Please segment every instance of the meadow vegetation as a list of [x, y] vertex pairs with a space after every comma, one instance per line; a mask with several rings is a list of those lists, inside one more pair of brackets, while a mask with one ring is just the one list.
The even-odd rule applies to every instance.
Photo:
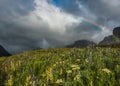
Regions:
[[16, 55], [14, 55], [10, 57], [1, 57], [0, 60], [0, 86], [120, 86], [120, 49], [118, 48], [99, 48], [101, 47], [92, 48], [88, 47], [88, 48], [81, 49], [77, 48], [72, 48], [66, 49], [68, 48], [54, 49], [50, 49], [38, 50], [26, 52]]

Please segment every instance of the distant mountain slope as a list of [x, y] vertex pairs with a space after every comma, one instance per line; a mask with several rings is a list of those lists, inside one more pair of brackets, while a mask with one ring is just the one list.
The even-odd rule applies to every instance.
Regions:
[[84, 48], [88, 46], [95, 45], [96, 45], [94, 42], [86, 40], [77, 40], [79, 41], [75, 41], [75, 43], [65, 46], [68, 48], [74, 48], [72, 47], [80, 48]]
[[106, 37], [98, 44], [100, 45], [104, 45], [115, 44], [119, 43], [118, 39], [114, 36], [112, 35]]
[[10, 56], [12, 54], [8, 53], [0, 44], [0, 57], [3, 56]]

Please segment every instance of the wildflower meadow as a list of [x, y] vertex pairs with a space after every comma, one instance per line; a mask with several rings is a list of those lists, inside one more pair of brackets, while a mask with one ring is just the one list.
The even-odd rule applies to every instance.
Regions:
[[0, 57], [0, 86], [120, 86], [120, 52], [119, 48], [98, 48], [100, 47], [92, 48], [92, 49], [88, 47], [88, 48], [81, 49], [77, 48], [64, 48], [56, 49], [44, 49], [26, 52], [16, 55], [14, 55], [10, 57]]

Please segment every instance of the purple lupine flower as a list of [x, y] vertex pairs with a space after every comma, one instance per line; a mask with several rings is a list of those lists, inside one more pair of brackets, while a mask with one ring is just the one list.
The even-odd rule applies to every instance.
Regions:
[[89, 48], [91, 53], [93, 49], [91, 45]]
[[92, 63], [92, 56], [89, 56], [88, 61], [90, 63]]
[[59, 65], [61, 60], [59, 59], [58, 59], [58, 63]]
[[32, 68], [30, 68], [30, 76], [31, 76], [33, 81], [36, 81], [36, 77], [34, 75]]
[[33, 75], [33, 71], [31, 67], [30, 70], [30, 74], [32, 78], [34, 74]]
[[7, 79], [8, 80], [10, 80], [10, 74], [8, 74]]
[[32, 80], [35, 81], [36, 81], [36, 78], [33, 74]]
[[58, 56], [60, 56], [60, 51], [57, 52]]

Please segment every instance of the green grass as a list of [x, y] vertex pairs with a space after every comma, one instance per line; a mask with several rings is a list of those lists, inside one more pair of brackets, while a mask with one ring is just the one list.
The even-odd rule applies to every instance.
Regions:
[[94, 49], [88, 48], [82, 49], [74, 48], [70, 49], [64, 48], [60, 48], [62, 49], [52, 49], [40, 50], [25, 52], [21, 54], [5, 58], [5, 57], [0, 58], [0, 86], [120, 86], [120, 50], [117, 48], [92, 48]]

